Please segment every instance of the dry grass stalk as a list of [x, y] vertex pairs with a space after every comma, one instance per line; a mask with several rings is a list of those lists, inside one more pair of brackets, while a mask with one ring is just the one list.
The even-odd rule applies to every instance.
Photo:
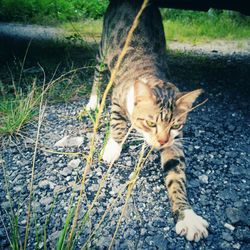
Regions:
[[120, 226], [122, 218], [123, 218], [126, 210], [129, 199], [132, 193], [132, 192], [137, 180], [138, 180], [139, 174], [143, 166], [149, 155], [150, 155], [154, 148], [152, 146], [145, 158], [142, 156], [144, 156], [145, 146], [145, 142], [142, 147], [141, 153], [137, 164], [134, 171], [131, 174], [127, 183], [127, 192], [125, 202], [122, 209], [121, 214], [117, 223], [117, 225], [114, 233], [110, 244], [109, 246], [109, 250], [113, 249], [112, 248], [113, 243]]
[[26, 224], [25, 237], [24, 241], [24, 245], [23, 249], [25, 250], [27, 247], [28, 238], [29, 234], [30, 223], [31, 213], [31, 206], [33, 195], [33, 186], [35, 171], [35, 163], [37, 154], [39, 137], [40, 133], [40, 129], [42, 124], [43, 119], [45, 110], [45, 106], [43, 106], [43, 96], [42, 94], [41, 98], [39, 110], [39, 116], [37, 132], [34, 151], [32, 163], [32, 170], [30, 184], [30, 191], [29, 198], [27, 215]]
[[86, 165], [82, 178], [81, 184], [82, 187], [79, 195], [75, 213], [71, 230], [69, 237], [68, 242], [67, 248], [69, 249], [72, 247], [72, 243], [73, 237], [77, 223], [78, 215], [80, 210], [81, 200], [83, 192], [85, 180], [90, 168], [95, 147], [95, 139], [100, 119], [101, 115], [103, 111], [106, 100], [108, 93], [112, 86], [115, 79], [117, 73], [120, 67], [122, 61], [126, 53], [134, 31], [139, 23], [139, 19], [141, 15], [146, 7], [148, 3], [148, 0], [144, 0], [142, 5], [138, 13], [135, 18], [131, 28], [126, 39], [125, 44], [118, 59], [116, 64], [112, 72], [111, 73], [110, 79], [106, 88], [103, 94], [103, 95], [99, 110], [96, 117], [96, 121], [94, 125], [93, 132], [92, 140], [91, 140], [89, 156], [88, 156]]

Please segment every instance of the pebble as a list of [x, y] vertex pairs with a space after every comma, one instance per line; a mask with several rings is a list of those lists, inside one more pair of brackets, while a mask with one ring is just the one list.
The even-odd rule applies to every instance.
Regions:
[[233, 132], [235, 130], [235, 126], [234, 125], [230, 125], [226, 128], [228, 128], [228, 131]]
[[231, 246], [235, 249], [240, 249], [241, 247], [240, 243], [235, 243], [237, 244], [234, 244]]
[[233, 241], [233, 239], [232, 235], [226, 232], [223, 232], [222, 234], [222, 238], [227, 241], [229, 242]]
[[226, 223], [225, 222], [224, 227], [232, 231], [234, 231], [235, 227], [233, 225]]
[[85, 137], [74, 137], [66, 136], [64, 137], [54, 144], [55, 147], [79, 147], [83, 144], [84, 138]]
[[49, 204], [53, 203], [54, 199], [51, 197], [45, 197], [41, 198], [39, 202], [41, 203], [41, 204], [46, 206], [47, 205], [51, 205]]
[[52, 241], [54, 241], [58, 239], [60, 235], [61, 231], [56, 231], [52, 233], [49, 237]]
[[41, 180], [41, 182], [40, 180], [38, 184], [39, 188], [46, 189], [50, 187], [50, 182], [47, 180]]
[[21, 186], [15, 186], [14, 189], [15, 192], [18, 192], [22, 191], [23, 187]]
[[74, 169], [78, 167], [81, 161], [80, 159], [75, 159], [71, 160], [68, 164], [68, 167]]
[[58, 173], [60, 173], [60, 174], [66, 177], [70, 175], [71, 175], [72, 171], [72, 169], [68, 167], [66, 167]]
[[208, 184], [208, 176], [203, 174], [204, 175], [201, 175], [198, 177], [201, 182], [207, 184]]

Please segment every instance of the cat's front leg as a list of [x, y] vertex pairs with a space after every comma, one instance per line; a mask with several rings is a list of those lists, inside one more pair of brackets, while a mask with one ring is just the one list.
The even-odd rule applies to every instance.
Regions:
[[111, 110], [110, 133], [109, 138], [104, 150], [103, 159], [105, 161], [108, 163], [112, 163], [118, 159], [120, 155], [122, 148], [122, 144], [123, 140], [126, 135], [127, 131], [127, 122], [126, 117], [121, 107], [118, 103], [117, 101], [113, 101], [112, 107]]
[[208, 232], [207, 230], [208, 224], [206, 220], [199, 216], [192, 210], [191, 206], [188, 201], [185, 184], [186, 180], [185, 171], [185, 160], [184, 155], [182, 149], [178, 148], [166, 148], [161, 154], [161, 160], [164, 174], [164, 178], [168, 193], [169, 198], [171, 203], [173, 212], [177, 217], [176, 229], [176, 233], [186, 237], [186, 239], [192, 241], [192, 240], [197, 241], [208, 236]]

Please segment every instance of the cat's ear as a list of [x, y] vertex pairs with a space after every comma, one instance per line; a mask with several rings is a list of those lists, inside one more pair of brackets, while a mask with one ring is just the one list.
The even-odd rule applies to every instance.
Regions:
[[153, 96], [151, 88], [145, 83], [141, 81], [137, 80], [136, 80], [134, 84], [134, 98], [135, 104], [136, 104], [141, 101], [144, 101], [149, 99], [153, 99]]
[[176, 99], [176, 105], [179, 109], [186, 110], [191, 109], [193, 104], [200, 94], [204, 92], [202, 89], [198, 89], [190, 92], [181, 92], [177, 94]]

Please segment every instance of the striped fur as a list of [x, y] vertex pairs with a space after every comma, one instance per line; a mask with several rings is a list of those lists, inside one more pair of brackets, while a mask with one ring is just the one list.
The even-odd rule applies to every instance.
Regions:
[[[112, 102], [110, 128], [110, 136], [109, 141], [105, 149], [103, 158], [108, 162], [112, 162], [118, 158], [121, 151], [121, 144], [127, 132], [127, 125], [129, 121], [137, 131], [142, 135], [149, 145], [153, 146], [161, 152], [161, 163], [165, 181], [173, 211], [177, 218], [176, 232], [185, 235], [188, 240], [198, 240], [207, 235], [206, 229], [207, 225], [204, 220], [192, 212], [191, 207], [188, 201], [185, 184], [186, 180], [185, 171], [185, 160], [180, 138], [182, 137], [182, 128], [186, 120], [187, 114], [196, 98], [200, 95], [201, 90], [184, 93], [179, 92], [176, 86], [168, 81], [165, 74], [166, 69], [165, 46], [165, 38], [160, 14], [158, 9], [153, 0], [141, 16], [139, 24], [135, 31], [128, 50], [115, 80], [115, 84], [112, 95]], [[112, 71], [124, 45], [126, 37], [131, 26], [134, 18], [137, 13], [142, 1], [125, 0], [121, 1], [111, 1], [105, 16], [104, 21], [102, 37], [97, 58], [100, 64], [96, 68], [92, 92], [92, 97], [97, 95], [97, 90], [100, 84], [104, 70], [103, 65], [107, 65], [109, 71]], [[99, 104], [96, 102], [95, 107]], [[191, 224], [195, 221], [196, 224]]]

